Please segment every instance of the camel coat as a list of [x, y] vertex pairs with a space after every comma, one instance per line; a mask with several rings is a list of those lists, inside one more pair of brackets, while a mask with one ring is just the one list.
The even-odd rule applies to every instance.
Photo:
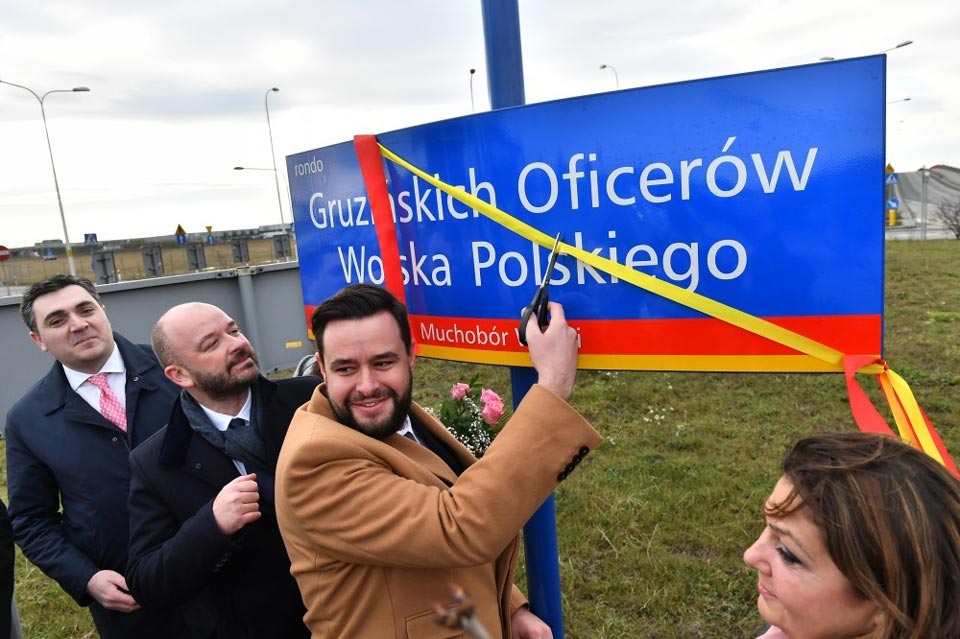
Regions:
[[510, 638], [510, 616], [525, 601], [511, 582], [519, 548], [518, 532], [533, 513], [602, 438], [569, 404], [539, 385], [533, 386], [507, 425], [479, 462], [428, 413], [413, 404], [410, 414], [452, 449], [468, 468], [459, 478], [430, 450], [397, 434], [380, 441], [336, 422], [321, 385], [308, 404], [296, 411], [281, 452], [276, 474], [277, 519], [306, 608], [305, 620], [315, 639], [449, 639], [463, 636], [459, 630], [442, 628], [433, 620], [432, 603], [449, 601], [448, 584], [455, 581], [474, 599], [477, 616], [495, 639]]

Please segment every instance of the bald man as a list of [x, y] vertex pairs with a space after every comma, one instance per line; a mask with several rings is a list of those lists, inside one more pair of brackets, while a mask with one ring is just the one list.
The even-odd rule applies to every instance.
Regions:
[[199, 636], [259, 639], [310, 637], [302, 620], [305, 610], [279, 533], [274, 510], [273, 479], [279, 450], [295, 409], [307, 401], [321, 380], [317, 377], [299, 377], [273, 382], [261, 376], [255, 351], [234, 320], [219, 308], [202, 302], [176, 306], [162, 316], [152, 331], [152, 345], [166, 376], [182, 389], [167, 426], [131, 453], [130, 531], [131, 541], [126, 583], [142, 606], [184, 606]]

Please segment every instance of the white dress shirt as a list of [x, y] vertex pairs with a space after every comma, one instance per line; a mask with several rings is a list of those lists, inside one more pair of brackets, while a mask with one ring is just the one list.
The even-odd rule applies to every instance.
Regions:
[[[126, 384], [125, 366], [118, 349], [115, 345], [113, 351], [98, 373], [107, 373], [107, 380], [111, 389], [116, 396], [122, 407], [126, 410], [125, 382]], [[63, 369], [68, 383], [74, 391], [101, 415], [100, 400], [101, 391], [91, 383], [84, 383], [93, 375], [74, 370], [64, 365]]]

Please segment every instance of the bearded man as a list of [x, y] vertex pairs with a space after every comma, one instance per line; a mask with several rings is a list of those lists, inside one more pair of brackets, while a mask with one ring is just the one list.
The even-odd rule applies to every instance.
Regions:
[[234, 320], [215, 305], [190, 303], [173, 307], [159, 319], [152, 332], [152, 345], [167, 377], [182, 389], [167, 426], [131, 453], [130, 531], [132, 537], [126, 583], [143, 606], [182, 606], [199, 636], [257, 639], [284, 639], [310, 636], [302, 620], [305, 612], [279, 532], [274, 511], [273, 481], [278, 453], [295, 409], [307, 401], [321, 380], [310, 375], [272, 382], [261, 375], [255, 351]]
[[513, 582], [520, 527], [600, 441], [600, 436], [567, 401], [573, 389], [577, 365], [576, 331], [566, 323], [562, 305], [549, 303], [550, 323], [542, 334], [532, 313], [527, 328], [530, 355], [539, 378], [483, 457], [477, 460], [433, 417], [411, 400], [415, 354], [406, 307], [383, 288], [359, 283], [346, 288], [319, 305], [310, 317], [324, 382], [293, 419], [277, 465], [277, 518], [308, 611], [306, 620], [314, 639], [371, 639], [462, 638], [462, 633], [436, 625], [433, 603], [446, 599], [450, 582], [460, 584], [474, 600], [475, 616], [494, 639], [552, 639], [552, 630], [532, 612]]

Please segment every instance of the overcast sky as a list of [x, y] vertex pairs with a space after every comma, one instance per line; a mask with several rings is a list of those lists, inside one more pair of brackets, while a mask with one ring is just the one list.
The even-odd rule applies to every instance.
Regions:
[[[477, 68], [474, 83], [476, 111], [489, 108], [480, 2], [459, 0], [408, 1], [355, 0], [351, 2], [233, 0], [229, 2], [168, 0], [4, 0], [0, 21], [0, 80], [26, 85], [38, 93], [87, 85], [89, 93], [52, 93], [44, 102], [71, 242], [82, 242], [84, 233], [97, 233], [100, 240], [172, 233], [179, 223], [190, 233], [279, 223], [276, 189], [271, 171], [233, 171], [232, 166], [272, 168], [264, 98], [270, 88], [269, 104], [278, 168], [284, 170], [286, 155], [349, 140], [357, 133], [377, 133], [471, 113], [469, 68]], [[520, 0], [520, 13], [526, 98], [529, 103], [614, 90], [615, 75], [601, 63], [616, 68], [621, 89], [811, 63], [825, 56], [840, 58], [877, 53], [909, 39], [914, 44], [888, 53], [887, 159], [901, 172], [937, 164], [960, 165], [960, 9], [955, 0], [921, 0], [908, 4], [883, 0], [696, 0], [684, 2], [644, 2], [640, 0]], [[26, 91], [0, 83], [0, 244], [12, 247], [63, 237], [39, 105]], [[291, 220], [286, 190], [281, 182], [284, 220]]]

